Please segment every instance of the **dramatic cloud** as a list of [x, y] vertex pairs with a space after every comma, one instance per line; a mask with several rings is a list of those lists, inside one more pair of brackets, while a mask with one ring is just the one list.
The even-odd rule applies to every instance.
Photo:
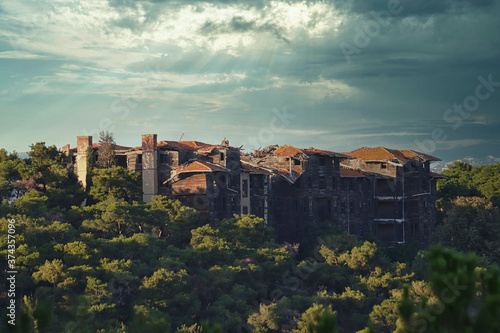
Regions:
[[[248, 149], [275, 143], [314, 146], [335, 150], [348, 150], [363, 146], [383, 145], [405, 148], [423, 148], [417, 143], [433, 141], [433, 130], [442, 128], [447, 138], [435, 143], [435, 154], [448, 158], [461, 157], [462, 153], [494, 154], [498, 146], [500, 87], [494, 86], [490, 95], [455, 128], [442, 115], [475, 93], [479, 77], [492, 76], [494, 82], [500, 82], [500, 3], [492, 0], [415, 0], [247, 1], [75, 0], [31, 1], [0, 1], [0, 69], [3, 75], [0, 84], [0, 106], [3, 110], [0, 140], [7, 149], [23, 150], [36, 139], [58, 144], [73, 143], [75, 135], [94, 134], [105, 128], [112, 129], [121, 143], [135, 145], [142, 132], [155, 132], [166, 139], [186, 138], [217, 142], [224, 137]], [[269, 127], [276, 111], [284, 109], [291, 115], [284, 125], [269, 135], [259, 135], [260, 131]], [[31, 138], [22, 132], [30, 129]]]

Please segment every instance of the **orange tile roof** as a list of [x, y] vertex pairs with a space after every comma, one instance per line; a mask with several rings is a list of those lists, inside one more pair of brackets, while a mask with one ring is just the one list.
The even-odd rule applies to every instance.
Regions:
[[235, 147], [219, 145], [214, 145], [201, 142], [197, 141], [158, 141], [158, 147], [167, 146], [176, 149], [181, 150], [194, 151], [199, 150], [203, 152], [209, 152], [214, 149], [221, 148], [231, 149], [235, 149]]
[[372, 148], [364, 147], [347, 153], [343, 153], [349, 156], [360, 159], [364, 161], [377, 161], [381, 162], [396, 161], [401, 163], [406, 164], [408, 160], [418, 157], [423, 159], [426, 161], [435, 161], [439, 160], [438, 158], [411, 150], [395, 150], [382, 147], [378, 147]]
[[273, 151], [273, 154], [280, 157], [292, 157], [303, 153], [301, 150], [293, 146], [288, 145], [284, 145], [277, 148]]
[[172, 148], [182, 150], [187, 150], [192, 151], [207, 147], [212, 145], [201, 142], [195, 141], [161, 141], [157, 143], [158, 147], [166, 146], [170, 146]]
[[230, 171], [226, 168], [212, 163], [200, 161], [196, 161], [186, 164], [185, 164], [176, 168], [176, 172], [177, 174], [181, 173], [194, 172], [212, 172], [219, 171], [228, 172]]
[[440, 161], [440, 159], [436, 157], [426, 154], [422, 153], [412, 150], [401, 150], [399, 151], [405, 155], [405, 157], [410, 158], [419, 157], [426, 161]]
[[[339, 154], [335, 152], [313, 148], [313, 147], [305, 149], [300, 149], [290, 145], [284, 145], [276, 148], [272, 153], [277, 156], [282, 157], [293, 157], [302, 154], [310, 155], [314, 154], [328, 156], [332, 157], [337, 156], [350, 157], [345, 155]], [[255, 154], [261, 156], [266, 154], [261, 151], [255, 151]]]
[[302, 151], [306, 154], [315, 154], [327, 156], [332, 157], [336, 157], [334, 156], [341, 157], [345, 157], [350, 158], [350, 156], [330, 151], [317, 149], [312, 147], [307, 149], [302, 149]]
[[365, 174], [361, 171], [357, 169], [352, 169], [341, 166], [340, 169], [340, 176], [343, 177], [365, 177]]

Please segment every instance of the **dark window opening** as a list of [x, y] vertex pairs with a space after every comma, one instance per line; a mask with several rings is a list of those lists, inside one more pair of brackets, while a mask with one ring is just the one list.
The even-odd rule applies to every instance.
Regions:
[[247, 179], [243, 179], [242, 184], [242, 197], [246, 198], [247, 196], [248, 198], [248, 181]]
[[135, 163], [142, 163], [142, 154], [138, 154], [137, 157], [137, 162]]
[[323, 157], [319, 159], [319, 166], [325, 166], [325, 157], [324, 159]]
[[319, 189], [325, 189], [326, 187], [325, 177], [324, 176], [320, 176], [319, 179]]
[[220, 155], [220, 161], [224, 161], [225, 156], [223, 152], [221, 152]]
[[248, 214], [248, 207], [247, 206], [243, 206], [242, 213], [243, 214], [245, 215]]
[[294, 165], [298, 166], [301, 165], [301, 161], [300, 160], [296, 160], [295, 158], [294, 163]]
[[225, 211], [226, 207], [226, 201], [225, 197], [221, 197], [218, 201], [218, 205], [217, 209], [221, 212]]
[[117, 155], [116, 158], [116, 165], [122, 167], [126, 168], [127, 166], [127, 156], [123, 155]]
[[381, 165], [381, 169], [386, 169], [387, 167], [387, 165], [383, 163]]
[[220, 174], [217, 179], [218, 179], [219, 185], [223, 187], [227, 187], [227, 182], [226, 175], [222, 174]]

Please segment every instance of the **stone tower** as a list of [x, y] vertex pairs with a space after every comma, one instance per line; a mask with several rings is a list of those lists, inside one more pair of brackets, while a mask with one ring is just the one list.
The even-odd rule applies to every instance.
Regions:
[[142, 164], [143, 198], [143, 202], [151, 202], [152, 197], [158, 193], [158, 175], [157, 171], [158, 167], [157, 144], [157, 134], [143, 134], [142, 137]]
[[89, 150], [92, 146], [92, 136], [77, 136], [77, 146], [76, 167], [76, 171], [78, 179], [82, 184], [84, 188], [87, 188], [87, 182], [88, 170], [87, 157]]

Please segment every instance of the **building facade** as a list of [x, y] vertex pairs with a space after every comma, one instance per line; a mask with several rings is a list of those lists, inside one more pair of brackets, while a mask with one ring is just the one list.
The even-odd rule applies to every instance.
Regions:
[[[339, 153], [311, 148], [301, 149], [291, 146], [270, 146], [249, 154], [244, 154], [224, 139], [218, 146], [195, 141], [158, 141], [155, 134], [142, 135], [142, 145], [137, 147], [115, 146], [116, 164], [142, 174], [143, 200], [148, 203], [154, 195], [162, 195], [180, 200], [184, 205], [196, 208], [209, 223], [215, 224], [222, 219], [231, 217], [235, 214], [252, 214], [263, 218], [266, 224], [275, 228], [278, 241], [294, 242], [299, 240], [306, 221], [311, 222], [326, 221], [338, 226], [353, 234], [368, 238], [375, 238], [388, 245], [415, 241], [426, 246], [435, 223], [434, 205], [436, 198], [435, 180], [441, 176], [430, 172], [430, 162], [437, 161], [435, 157], [409, 150], [392, 150], [381, 147], [373, 148], [363, 148], [347, 153]], [[87, 164], [99, 156], [99, 144], [92, 144], [92, 137], [77, 137], [77, 148], [64, 147], [63, 151], [72, 156], [77, 174], [83, 185], [87, 184]]]

